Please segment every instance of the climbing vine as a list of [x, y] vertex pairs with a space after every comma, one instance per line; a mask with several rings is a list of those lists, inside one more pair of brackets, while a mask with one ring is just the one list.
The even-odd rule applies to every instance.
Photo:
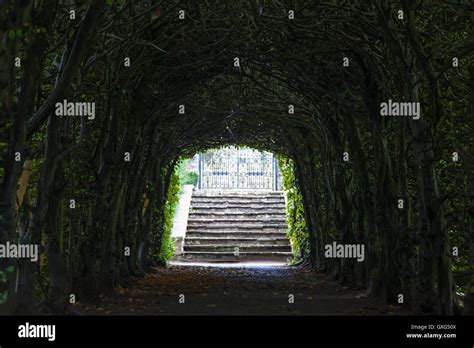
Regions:
[[292, 160], [282, 155], [277, 155], [279, 169], [282, 176], [282, 180], [286, 199], [286, 211], [288, 228], [287, 235], [291, 242], [294, 258], [293, 262], [297, 262], [308, 258], [310, 251], [308, 236], [308, 232], [304, 216], [304, 208], [302, 200], [302, 196], [296, 180], [294, 164]]
[[[166, 202], [163, 208], [163, 221], [158, 221], [159, 227], [163, 229], [163, 232], [161, 238], [161, 243], [159, 251], [152, 254], [152, 259], [158, 264], [165, 264], [173, 257], [175, 250], [175, 242], [172, 236], [173, 221], [179, 201], [179, 194], [181, 189], [179, 173], [179, 169], [177, 165], [171, 175]], [[156, 241], [151, 244], [160, 244]]]

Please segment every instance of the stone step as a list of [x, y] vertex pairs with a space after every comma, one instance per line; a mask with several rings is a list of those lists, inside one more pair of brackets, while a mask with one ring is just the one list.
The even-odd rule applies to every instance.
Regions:
[[277, 208], [285, 210], [285, 203], [283, 200], [279, 201], [229, 201], [217, 200], [213, 201], [207, 200], [206, 201], [196, 200], [192, 199], [191, 202], [191, 207], [214, 207], [237, 208], [249, 208], [254, 207], [259, 208], [268, 207]]
[[246, 204], [227, 202], [219, 202], [209, 203], [193, 202], [190, 206], [194, 209], [234, 209], [238, 210], [243, 209], [256, 209], [260, 210], [271, 209], [278, 209], [284, 212], [285, 210], [285, 203], [281, 202], [267, 203], [260, 203]]
[[207, 252], [193, 251], [191, 252], [186, 252], [182, 255], [185, 259], [200, 260], [208, 260], [212, 261], [217, 260], [221, 262], [226, 262], [233, 261], [231, 262], [246, 261], [256, 261], [260, 260], [265, 261], [282, 261], [284, 262], [292, 258], [292, 252], [240, 252], [239, 256], [235, 256], [233, 252]]
[[257, 223], [276, 222], [283, 223], [286, 221], [286, 217], [281, 215], [273, 214], [253, 214], [249, 215], [245, 214], [216, 214], [211, 213], [207, 214], [193, 214], [188, 217], [188, 222], [193, 222], [197, 221], [202, 222], [216, 223], [229, 222], [239, 223], [246, 222]]
[[247, 196], [230, 195], [226, 196], [199, 196], [193, 195], [191, 200], [205, 202], [203, 201], [219, 202], [217, 201], [224, 202], [239, 202], [239, 201], [251, 203], [270, 202], [284, 202], [284, 196], [253, 196], [255, 197]]
[[198, 217], [190, 216], [188, 220], [188, 225], [205, 224], [213, 225], [234, 224], [255, 224], [255, 226], [272, 226], [279, 225], [277, 226], [285, 225], [286, 219], [282, 217], [269, 217], [267, 218], [258, 216], [254, 218], [250, 218], [246, 216], [237, 215], [233, 217], [225, 216], [211, 218], [207, 217]]
[[231, 210], [246, 211], [250, 210], [263, 211], [268, 209], [277, 210], [283, 213], [285, 212], [285, 205], [278, 203], [256, 204], [229, 204], [225, 202], [219, 202], [221, 203], [206, 204], [194, 203], [190, 206], [192, 210], [204, 210], [209, 209], [221, 211], [224, 210]]
[[252, 197], [244, 196], [197, 196], [193, 195], [192, 200], [194, 201], [207, 202], [205, 201], [214, 202], [246, 202], [250, 203], [273, 202], [280, 202], [285, 201], [285, 196], [256, 196]]
[[[265, 260], [286, 261], [292, 257], [290, 242], [286, 236], [286, 225], [285, 202], [282, 192], [266, 192], [250, 191], [246, 192], [212, 191], [194, 191], [192, 199], [185, 240], [183, 257], [187, 260], [239, 261], [250, 260]], [[237, 246], [239, 250], [239, 256], [233, 255]]]
[[247, 237], [252, 238], [279, 238], [283, 236], [286, 238], [286, 234], [283, 230], [274, 232], [274, 231], [245, 231], [230, 231], [212, 230], [206, 231], [200, 230], [194, 232], [190, 231], [186, 234], [186, 238], [203, 238], [210, 237], [228, 238], [239, 239]]
[[257, 215], [266, 215], [270, 214], [273, 215], [286, 216], [285, 212], [280, 209], [274, 208], [270, 208], [255, 210], [257, 209], [248, 208], [248, 211], [241, 211], [240, 209], [236, 209], [230, 208], [224, 209], [214, 208], [216, 209], [204, 208], [192, 208], [189, 215], [201, 215], [210, 212], [217, 215], [249, 215], [253, 216]]
[[283, 225], [270, 225], [264, 226], [246, 225], [224, 224], [216, 224], [212, 225], [204, 224], [195, 224], [191, 225], [188, 225], [187, 232], [191, 233], [200, 232], [212, 233], [216, 234], [225, 232], [230, 233], [241, 233], [245, 234], [254, 233], [286, 233], [287, 227]]
[[239, 236], [237, 239], [235, 236], [229, 236], [223, 237], [219, 235], [215, 237], [204, 237], [199, 235], [192, 237], [185, 237], [185, 244], [189, 246], [192, 245], [232, 245], [237, 246], [242, 245], [259, 246], [274, 245], [289, 246], [290, 244], [288, 238], [285, 236], [277, 236], [272, 238], [266, 237], [257, 238], [252, 236], [244, 237]]
[[212, 210], [208, 209], [210, 210], [193, 211], [189, 213], [189, 218], [198, 218], [198, 219], [207, 217], [210, 218], [222, 219], [224, 217], [228, 217], [231, 219], [240, 219], [245, 217], [253, 219], [257, 219], [259, 218], [265, 220], [271, 220], [275, 218], [281, 220], [286, 219], [286, 215], [281, 213], [281, 212], [269, 210], [270, 211], [263, 211], [257, 212], [253, 210], [246, 212], [228, 210], [230, 211], [224, 211]]
[[187, 230], [188, 232], [203, 231], [215, 232], [219, 233], [220, 231], [241, 232], [281, 232], [287, 230], [287, 226], [283, 223], [268, 223], [270, 222], [256, 224], [256, 223], [245, 224], [241, 223], [240, 224], [232, 223], [221, 223], [217, 222], [213, 223], [203, 222], [198, 220], [188, 223]]
[[235, 248], [239, 248], [239, 253], [242, 252], [291, 252], [291, 247], [288, 245], [269, 245], [261, 246], [239, 245], [233, 245], [235, 246], [227, 245], [188, 245], [184, 244], [184, 252], [200, 251], [203, 252], [235, 252]]
[[229, 198], [236, 198], [234, 197], [241, 198], [251, 199], [266, 198], [279, 198], [284, 197], [284, 193], [274, 192], [267, 192], [265, 193], [255, 190], [251, 192], [243, 193], [227, 191], [223, 193], [198, 191], [195, 190], [193, 193], [193, 197], [199, 197], [222, 198], [220, 199]]
[[225, 190], [221, 191], [217, 190], [194, 190], [193, 193], [193, 197], [248, 197], [253, 198], [258, 197], [256, 198], [263, 197], [282, 197], [285, 193], [282, 191], [262, 191], [254, 190], [244, 191], [240, 190], [236, 191]]

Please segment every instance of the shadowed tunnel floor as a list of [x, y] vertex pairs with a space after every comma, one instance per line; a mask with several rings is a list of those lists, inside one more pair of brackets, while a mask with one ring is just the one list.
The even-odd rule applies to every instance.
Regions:
[[[144, 277], [133, 279], [133, 286], [126, 288], [118, 288], [112, 296], [104, 297], [95, 304], [77, 303], [76, 310], [81, 314], [114, 315], [396, 315], [409, 313], [397, 306], [384, 304], [366, 296], [366, 291], [362, 289], [353, 289], [341, 286], [323, 275], [297, 267], [269, 264], [257, 265], [253, 264], [197, 265], [175, 264], [165, 268], [156, 268]], [[179, 294], [185, 294], [185, 304], [179, 304]], [[289, 303], [289, 294], [294, 295], [294, 303]]]

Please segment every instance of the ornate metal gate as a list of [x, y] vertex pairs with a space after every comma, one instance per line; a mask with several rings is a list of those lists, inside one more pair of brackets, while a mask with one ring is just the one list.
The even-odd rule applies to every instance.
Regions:
[[228, 147], [217, 150], [212, 150], [199, 155], [199, 174], [198, 189], [254, 189], [281, 190], [281, 181], [279, 177], [277, 162], [271, 153], [259, 151], [243, 147]]

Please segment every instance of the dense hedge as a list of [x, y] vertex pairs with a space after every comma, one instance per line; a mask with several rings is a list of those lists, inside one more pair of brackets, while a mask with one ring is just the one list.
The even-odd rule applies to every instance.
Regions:
[[[175, 242], [171, 234], [173, 226], [173, 221], [179, 201], [181, 188], [180, 179], [177, 167], [173, 172], [170, 181], [166, 203], [164, 205], [163, 222], [158, 222], [163, 229], [161, 236], [161, 240], [153, 240], [161, 234], [156, 234], [151, 237], [151, 245], [155, 247], [159, 245], [159, 249], [152, 251], [151, 259], [159, 265], [165, 265], [173, 256], [175, 252]], [[155, 214], [159, 214], [158, 210]]]
[[288, 229], [287, 234], [291, 242], [294, 256], [293, 262], [297, 262], [309, 258], [310, 249], [309, 245], [308, 232], [304, 216], [304, 210], [301, 192], [296, 180], [294, 164], [293, 164], [292, 160], [284, 156], [280, 155], [278, 158], [278, 165], [282, 178], [286, 201], [286, 209]]

